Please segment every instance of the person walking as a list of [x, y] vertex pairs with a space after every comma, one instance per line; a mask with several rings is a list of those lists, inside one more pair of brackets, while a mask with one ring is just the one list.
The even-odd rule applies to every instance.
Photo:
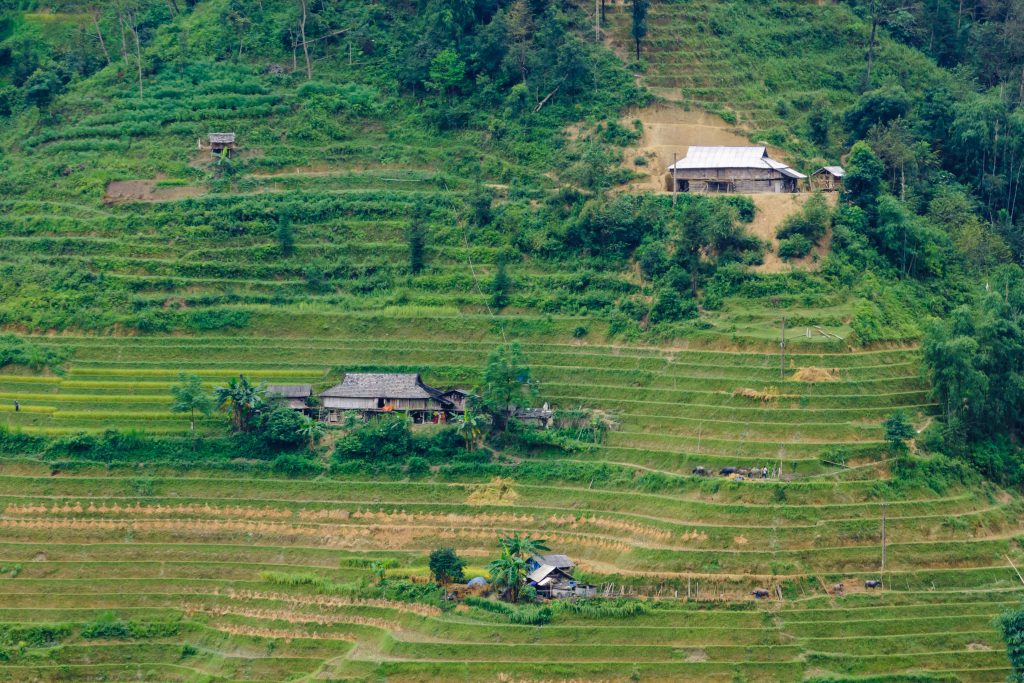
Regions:
[[14, 408], [15, 412], [20, 412], [20, 405], [19, 401], [15, 400], [14, 403]]

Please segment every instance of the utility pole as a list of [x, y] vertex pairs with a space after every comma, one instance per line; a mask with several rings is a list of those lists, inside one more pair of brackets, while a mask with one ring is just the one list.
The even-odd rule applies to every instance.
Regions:
[[882, 583], [882, 587], [884, 590], [884, 578], [886, 549], [886, 514], [887, 504], [884, 500], [882, 503], [881, 540], [881, 555], [880, 580]]
[[676, 175], [677, 173], [676, 165], [677, 161], [677, 155], [674, 151], [673, 154], [672, 179], [672, 205], [675, 206], [676, 204], [676, 198], [677, 186], [678, 184]]
[[780, 352], [780, 379], [784, 379], [785, 371], [785, 335], [786, 319], [783, 315], [781, 322]]

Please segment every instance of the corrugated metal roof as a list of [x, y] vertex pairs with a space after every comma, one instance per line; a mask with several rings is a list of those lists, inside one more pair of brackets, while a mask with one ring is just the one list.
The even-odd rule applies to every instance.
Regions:
[[438, 397], [439, 392], [424, 386], [420, 380], [420, 375], [416, 373], [347, 373], [342, 383], [330, 388], [322, 393], [321, 397], [352, 398], [426, 399]]
[[667, 170], [702, 169], [708, 168], [729, 169], [750, 168], [763, 169], [768, 168], [777, 170], [791, 178], [805, 178], [806, 176], [792, 169], [787, 165], [767, 157], [767, 149], [763, 146], [737, 147], [715, 146], [691, 146], [688, 150], [686, 157], [669, 166]]
[[822, 172], [827, 172], [837, 177], [843, 177], [845, 174], [845, 170], [840, 166], [825, 166], [820, 169], [814, 173], [816, 175]]
[[305, 398], [311, 396], [313, 387], [309, 384], [286, 385], [282, 384], [273, 384], [266, 387], [266, 394], [274, 396], [280, 396], [286, 398]]

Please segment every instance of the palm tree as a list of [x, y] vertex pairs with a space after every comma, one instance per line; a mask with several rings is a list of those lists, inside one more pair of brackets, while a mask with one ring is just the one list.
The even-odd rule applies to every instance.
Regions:
[[253, 385], [243, 374], [236, 378], [231, 378], [226, 387], [215, 387], [215, 396], [218, 409], [230, 411], [232, 424], [236, 431], [249, 431], [253, 417], [264, 403], [265, 388], [264, 384]]
[[471, 450], [479, 444], [483, 434], [483, 428], [486, 423], [485, 417], [479, 413], [474, 413], [467, 409], [461, 418], [456, 429], [457, 433], [464, 439], [467, 450]]
[[520, 537], [517, 531], [512, 536], [499, 538], [498, 545], [502, 552], [524, 560], [534, 555], [550, 550], [544, 539], [533, 539], [527, 536]]
[[493, 584], [500, 588], [503, 594], [507, 595], [511, 602], [517, 602], [522, 584], [525, 578], [527, 569], [525, 560], [504, 550], [501, 557], [489, 563], [487, 567]]
[[301, 423], [298, 429], [299, 434], [308, 440], [310, 452], [313, 452], [317, 444], [327, 430], [324, 424], [305, 415], [301, 415]]

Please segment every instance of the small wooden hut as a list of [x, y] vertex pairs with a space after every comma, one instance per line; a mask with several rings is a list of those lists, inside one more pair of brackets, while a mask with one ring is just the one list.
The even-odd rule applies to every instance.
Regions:
[[236, 134], [233, 132], [213, 132], [208, 134], [208, 146], [213, 157], [219, 158], [225, 151], [229, 159], [234, 155], [236, 148]]
[[266, 395], [271, 398], [276, 398], [281, 399], [288, 408], [305, 413], [309, 410], [308, 400], [312, 397], [312, 386], [309, 384], [285, 385], [281, 384], [279, 385], [268, 385], [266, 388]]
[[845, 170], [840, 166], [825, 166], [811, 174], [811, 185], [812, 189], [830, 192], [842, 189], [842, 180], [845, 174]]

